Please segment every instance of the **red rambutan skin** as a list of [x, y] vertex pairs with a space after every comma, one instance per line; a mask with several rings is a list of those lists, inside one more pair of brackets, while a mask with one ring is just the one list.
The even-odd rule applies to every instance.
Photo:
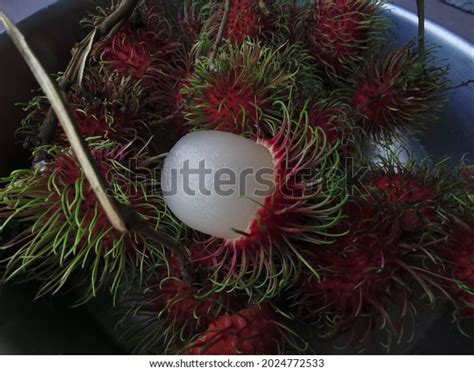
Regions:
[[308, 111], [308, 122], [311, 127], [318, 127], [322, 129], [325, 134], [327, 142], [331, 146], [338, 145], [339, 151], [344, 158], [350, 157], [354, 150], [354, 134], [353, 121], [348, 113], [350, 108], [341, 103], [334, 98], [330, 98], [330, 100], [321, 102], [316, 102], [311, 105]]
[[308, 258], [320, 275], [318, 280], [310, 270], [305, 270], [296, 289], [299, 293], [294, 299], [300, 314], [304, 319], [320, 326], [323, 334], [332, 335], [348, 334], [348, 341], [358, 346], [365, 346], [373, 331], [381, 324], [388, 337], [388, 342], [406, 335], [406, 329], [413, 331], [416, 314], [416, 304], [428, 301], [432, 306], [438, 297], [453, 300], [445, 288], [451, 281], [449, 276], [443, 271], [438, 249], [440, 240], [427, 242], [424, 229], [420, 233], [406, 232], [403, 228], [404, 219], [385, 201], [369, 197], [351, 199], [345, 208], [346, 220], [336, 228], [342, 233], [347, 232], [330, 246], [320, 246], [312, 251]]
[[330, 145], [334, 145], [338, 140], [342, 141], [342, 136], [340, 124], [335, 117], [336, 111], [332, 109], [319, 109], [316, 104], [309, 112], [309, 122], [312, 127], [320, 127], [324, 131], [327, 140]]
[[[105, 117], [97, 117], [94, 115], [86, 113], [82, 111], [75, 111], [74, 114], [75, 121], [81, 134], [86, 138], [97, 137], [101, 137], [105, 139], [111, 139], [120, 138], [126, 135], [126, 131], [121, 129], [120, 125], [116, 125], [112, 126], [107, 123]], [[62, 146], [68, 146], [69, 142], [64, 132], [62, 131], [59, 133], [58, 144]]]
[[150, 67], [151, 63], [151, 55], [147, 44], [143, 42], [128, 41], [129, 33], [123, 31], [112, 39], [111, 45], [105, 48], [102, 57], [103, 60], [107, 62], [110, 67], [124, 76], [131, 76], [137, 80], [142, 78]]
[[377, 6], [373, 1], [359, 0], [318, 0], [314, 2], [312, 13], [309, 18], [309, 47], [314, 57], [320, 61], [331, 71], [340, 71], [342, 67], [345, 67], [352, 62], [360, 59], [363, 53], [369, 44], [374, 25], [372, 24], [378, 12]]
[[185, 37], [189, 40], [191, 44], [195, 42], [199, 37], [202, 31], [203, 23], [199, 18], [199, 16], [195, 13], [200, 11], [192, 6], [188, 7], [184, 7], [181, 12], [179, 16], [179, 25], [182, 31], [184, 37]]
[[223, 315], [219, 317], [211, 323], [205, 333], [193, 343], [190, 347], [185, 350], [185, 354], [190, 355], [266, 355], [279, 354], [282, 343], [282, 336], [279, 328], [276, 322], [276, 316], [268, 306], [258, 306], [242, 310], [236, 314], [230, 315]]
[[396, 269], [394, 262], [397, 258], [397, 244], [400, 238], [400, 230], [396, 223], [380, 214], [374, 206], [365, 201], [352, 201], [347, 204], [345, 211], [348, 217], [343, 225], [339, 226], [340, 231], [348, 230], [346, 235], [337, 239], [334, 244], [326, 247], [321, 246], [314, 250], [311, 259], [319, 269], [321, 279], [318, 279], [309, 271], [304, 274], [305, 278], [301, 281], [302, 293], [300, 300], [302, 304], [302, 315], [308, 320], [317, 322], [335, 315], [340, 321], [331, 325], [338, 327], [336, 331], [347, 331], [358, 318], [366, 322], [363, 337], [372, 330], [378, 316], [382, 315], [390, 327], [396, 328], [386, 310], [384, 300], [395, 284], [391, 276]]
[[[152, 96], [144, 91], [143, 87], [133, 81], [121, 77], [116, 73], [91, 67], [85, 72], [81, 86], [73, 86], [68, 96], [68, 100], [74, 110], [75, 118], [81, 132], [87, 137], [99, 136], [104, 139], [108, 139], [125, 145], [131, 142], [138, 145], [143, 146], [148, 139], [145, 135], [149, 135], [150, 130], [149, 125], [161, 115], [155, 110], [161, 103]], [[58, 133], [59, 144], [66, 146], [67, 142], [63, 133]], [[154, 107], [153, 111], [149, 107]]]
[[293, 73], [288, 72], [289, 67], [283, 63], [284, 53], [290, 54], [292, 50], [286, 49], [279, 54], [270, 48], [263, 47], [259, 44], [244, 43], [241, 47], [233, 45], [225, 49], [225, 53], [219, 55], [211, 65], [209, 60], [204, 60], [195, 65], [195, 72], [186, 82], [180, 93], [186, 97], [183, 111], [187, 125], [190, 129], [219, 130], [231, 132], [253, 138], [262, 133], [268, 134], [271, 138], [271, 127], [278, 121], [282, 121], [284, 114], [275, 106], [274, 102], [286, 102], [291, 89], [294, 85], [295, 81]]
[[251, 127], [256, 127], [258, 123], [259, 109], [262, 109], [262, 103], [251, 85], [241, 84], [237, 81], [233, 81], [231, 76], [223, 76], [217, 80], [215, 86], [210, 87], [205, 93], [203, 99], [207, 104], [206, 113], [210, 124], [218, 130], [240, 134], [242, 131], [242, 125], [245, 118], [248, 122], [245, 124]]
[[[161, 320], [167, 321], [172, 327], [184, 332], [187, 337], [192, 336], [206, 328], [221, 309], [225, 311], [232, 308], [231, 299], [234, 294], [225, 294], [219, 295], [214, 293], [207, 296], [209, 283], [204, 281], [204, 285], [190, 283], [182, 278], [182, 265], [174, 256], [168, 256], [167, 265], [160, 268], [156, 271], [153, 280], [147, 291], [147, 312], [158, 314]], [[214, 265], [213, 261], [203, 253], [202, 246], [197, 244], [189, 247], [191, 258], [191, 266], [202, 275]]]
[[[100, 288], [108, 287], [115, 297], [119, 288], [126, 289], [123, 279], [129, 267], [134, 266], [146, 269], [162, 257], [162, 246], [152, 243], [146, 238], [133, 232], [120, 232], [111, 225], [74, 155], [69, 149], [54, 147], [50, 149], [51, 161], [34, 169], [24, 170], [12, 174], [10, 185], [0, 190], [3, 195], [8, 195], [0, 212], [0, 217], [32, 221], [32, 225], [25, 227], [22, 238], [11, 242], [10, 247], [16, 251], [9, 259], [7, 269], [9, 279], [14, 278], [20, 271], [29, 274], [31, 278], [40, 279], [43, 283], [38, 294], [39, 296], [60, 291], [74, 272], [84, 287], [84, 296], [81, 300], [86, 301], [95, 296]], [[116, 144], [91, 142], [91, 152], [98, 168], [111, 186], [107, 191], [120, 202], [125, 196], [130, 206], [148, 222], [165, 229], [173, 222], [159, 213], [164, 205], [161, 197], [154, 195], [156, 185], [149, 179], [137, 182], [151, 163], [143, 153], [139, 154], [129, 146], [125, 147]]]
[[373, 198], [375, 203], [379, 202], [391, 210], [396, 216], [403, 230], [407, 232], [425, 232], [434, 240], [445, 237], [443, 225], [455, 211], [455, 202], [453, 198], [453, 189], [459, 188], [459, 181], [451, 175], [449, 158], [435, 163], [430, 163], [429, 159], [417, 160], [412, 158], [403, 163], [398, 159], [399, 153], [389, 153], [387, 158], [380, 159], [380, 163], [370, 165], [370, 170], [362, 181], [368, 197]]
[[442, 108], [446, 100], [444, 91], [446, 84], [446, 69], [429, 67], [430, 59], [426, 58], [424, 64], [421, 63], [418, 55], [411, 45], [387, 55], [379, 54], [357, 69], [353, 83], [355, 88], [352, 94], [352, 106], [360, 116], [359, 123], [364, 131], [375, 138], [400, 135], [400, 133], [414, 134], [420, 131], [424, 126], [435, 120], [434, 114]]
[[378, 191], [381, 192], [383, 198], [401, 212], [400, 217], [401, 227], [405, 230], [413, 230], [422, 227], [425, 221], [430, 222], [435, 222], [436, 214], [437, 201], [440, 197], [434, 185], [427, 183], [423, 180], [409, 174], [387, 174], [374, 177], [374, 183]]
[[113, 38], [102, 43], [95, 51], [101, 52], [99, 59], [111, 70], [117, 72], [125, 77], [131, 77], [136, 80], [140, 80], [145, 88], [154, 88], [165, 81], [163, 77], [170, 70], [174, 56], [177, 52], [179, 45], [177, 40], [173, 40], [171, 27], [156, 9], [149, 9], [143, 17], [144, 24], [139, 26], [134, 26], [131, 24], [126, 24], [122, 28]]
[[[80, 210], [76, 217], [81, 218], [82, 227], [88, 226], [90, 228], [89, 233], [96, 236], [100, 235], [105, 229], [110, 231], [104, 236], [100, 246], [107, 252], [113, 246], [114, 242], [118, 241], [123, 237], [125, 242], [124, 243], [129, 253], [134, 253], [142, 250], [142, 246], [137, 245], [133, 236], [129, 234], [125, 234], [113, 228], [107, 216], [102, 210], [95, 193], [86, 178], [83, 183], [81, 192], [82, 200], [80, 204]], [[76, 183], [80, 181], [84, 176], [82, 171], [75, 157], [70, 153], [60, 153], [55, 157], [53, 162], [49, 163], [46, 171], [54, 175], [55, 182], [57, 189], [62, 189], [67, 196], [68, 202], [73, 204], [77, 194], [68, 190], [76, 187]], [[126, 179], [117, 177], [110, 163], [111, 159], [128, 165], [126, 160], [130, 153], [126, 151], [92, 150], [92, 154], [97, 163], [98, 168], [108, 181], [119, 181], [121, 190], [129, 194], [129, 200], [132, 205], [143, 205], [146, 201], [146, 195], [134, 192], [128, 183], [132, 179]], [[56, 193], [50, 196], [50, 201], [57, 201], [57, 204], [50, 211], [52, 215], [63, 207], [61, 201], [64, 201], [65, 195]], [[150, 216], [146, 208], [145, 209], [137, 207], [136, 211]], [[65, 218], [64, 223], [68, 222]]]
[[[248, 38], [255, 39], [260, 39], [267, 33], [272, 31], [274, 27], [271, 9], [273, 5], [273, 0], [265, 0], [265, 10], [260, 5], [258, 0], [232, 0], [230, 7], [229, 14], [223, 37], [233, 43], [240, 45]], [[216, 34], [222, 20], [223, 14], [223, 10], [222, 3], [218, 3], [215, 9], [213, 18], [211, 22], [211, 34]]]
[[474, 223], [467, 225], [455, 225], [450, 228], [448, 240], [443, 249], [443, 253], [446, 259], [449, 263], [448, 269], [450, 270], [452, 277], [456, 282], [461, 283], [462, 287], [455, 283], [450, 286], [450, 290], [460, 303], [461, 311], [461, 318], [474, 318]]

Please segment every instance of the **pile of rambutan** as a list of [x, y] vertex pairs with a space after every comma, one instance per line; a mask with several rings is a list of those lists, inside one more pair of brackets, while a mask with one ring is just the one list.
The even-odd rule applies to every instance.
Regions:
[[[156, 1], [142, 2], [107, 35], [93, 37], [77, 77], [64, 90], [65, 99], [93, 160], [108, 185], [107, 194], [121, 208], [133, 211], [148, 228], [115, 229], [67, 138], [44, 96], [35, 97], [25, 107], [26, 115], [19, 133], [32, 155], [32, 168], [18, 170], [2, 179], [0, 191], [1, 270], [5, 281], [30, 280], [40, 281], [39, 297], [75, 288], [81, 305], [101, 295], [113, 295], [115, 309], [124, 315], [117, 328], [130, 351], [141, 354], [236, 355], [262, 355], [318, 352], [320, 341], [338, 346], [343, 344], [359, 351], [383, 336], [381, 347], [412, 340], [421, 307], [431, 312], [440, 305], [451, 305], [456, 322], [474, 319], [474, 170], [465, 159], [455, 171], [451, 162], [411, 157], [406, 161], [393, 146], [404, 135], [420, 134], [447, 102], [447, 68], [438, 63], [435, 50], [409, 44], [397, 50], [388, 49], [389, 25], [380, 0], [323, 0], [298, 2], [281, 0], [185, 0], [176, 15]], [[161, 191], [160, 176], [166, 154], [183, 135], [202, 130], [216, 130], [240, 135], [265, 147], [273, 157], [275, 185], [245, 230], [237, 231], [239, 238], [227, 239], [192, 230], [172, 214]], [[101, 9], [83, 23], [97, 32], [118, 8]], [[365, 150], [376, 145], [392, 146], [377, 157]], [[298, 331], [302, 323], [312, 331], [310, 335]]]

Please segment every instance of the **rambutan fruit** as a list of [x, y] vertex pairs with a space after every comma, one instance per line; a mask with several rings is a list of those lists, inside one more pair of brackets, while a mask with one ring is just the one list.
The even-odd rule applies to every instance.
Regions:
[[[134, 351], [140, 354], [172, 354], [198, 334], [206, 329], [212, 321], [220, 315], [231, 310], [239, 310], [245, 303], [245, 299], [242, 295], [242, 300], [237, 300], [238, 295], [234, 293], [214, 293], [209, 286], [213, 284], [208, 280], [213, 264], [212, 260], [204, 255], [202, 247], [196, 244], [190, 244], [188, 249], [191, 260], [190, 266], [195, 274], [192, 282], [182, 276], [183, 266], [176, 258], [167, 254], [166, 258], [155, 270], [147, 281], [147, 285], [144, 291], [131, 299], [131, 307], [126, 314], [124, 322], [138, 322], [125, 332], [124, 336], [130, 341], [135, 344]], [[124, 306], [129, 305], [125, 301]]]
[[293, 47], [285, 46], [276, 51], [256, 44], [245, 43], [240, 46], [227, 45], [215, 60], [203, 59], [195, 66], [195, 72], [182, 87], [181, 94], [186, 97], [184, 101], [184, 112], [186, 123], [192, 130], [197, 129], [220, 130], [253, 137], [257, 133], [269, 133], [274, 126], [281, 125], [282, 119], [281, 111], [275, 102], [287, 102], [292, 91], [296, 87], [295, 83], [299, 70], [304, 71], [303, 65], [291, 64], [296, 58]]
[[[170, 96], [175, 91], [180, 79], [186, 71], [191, 53], [189, 44], [182, 32], [180, 24], [170, 24], [164, 15], [164, 9], [146, 8], [139, 16], [140, 22], [127, 22], [113, 38], [104, 40], [94, 48], [93, 58], [89, 64], [88, 69], [97, 70], [102, 74], [116, 74], [123, 79], [127, 79], [141, 87], [145, 95], [143, 105], [148, 113], [154, 113], [154, 117], [148, 117], [144, 118], [154, 135], [166, 137], [170, 128], [164, 119], [176, 111], [170, 106]], [[98, 23], [97, 18], [93, 23]]]
[[[159, 117], [159, 113], [146, 108], [156, 103], [144, 91], [140, 85], [118, 75], [90, 68], [85, 71], [81, 86], [74, 84], [67, 95], [67, 99], [81, 134], [86, 138], [100, 137], [104, 140], [108, 140], [119, 143], [127, 144], [131, 142], [142, 146], [150, 136], [150, 124]], [[33, 149], [44, 144], [40, 139], [42, 127], [48, 115], [49, 104], [44, 96], [37, 96], [32, 99], [24, 109], [28, 114], [22, 122], [22, 126], [19, 131], [19, 135], [25, 140], [27, 145]], [[68, 145], [59, 123], [56, 123], [56, 129], [51, 138], [49, 144], [64, 146]], [[53, 120], [57, 121], [53, 116]]]
[[[234, 44], [241, 45], [246, 39], [261, 40], [268, 38], [275, 32], [278, 25], [278, 2], [273, 0], [233, 0], [231, 2], [227, 22], [224, 29], [223, 38]], [[209, 31], [210, 35], [215, 38], [221, 25], [224, 12], [223, 2], [216, 2], [211, 8], [211, 13]]]
[[209, 326], [206, 331], [193, 342], [188, 347], [184, 349], [184, 354], [189, 355], [276, 355], [285, 354], [285, 348], [287, 340], [285, 332], [290, 331], [282, 325], [278, 323], [279, 318], [279, 314], [268, 305], [261, 305], [241, 310], [235, 314], [224, 314], [215, 319]]
[[[33, 169], [15, 171], [2, 182], [6, 185], [0, 190], [1, 207], [0, 216], [5, 221], [0, 229], [13, 222], [21, 222], [25, 228], [7, 245], [6, 270], [5, 278], [9, 280], [25, 274], [26, 278], [39, 279], [42, 283], [38, 296], [50, 293], [57, 293], [73, 276], [84, 288], [84, 301], [94, 297], [100, 288], [109, 289], [115, 296], [121, 286], [130, 279], [129, 274], [136, 277], [144, 277], [144, 271], [163, 258], [163, 246], [135, 232], [120, 232], [111, 225], [74, 155], [68, 148], [51, 147], [49, 153], [51, 160]], [[107, 142], [90, 143], [93, 157], [97, 161], [98, 167], [110, 185], [109, 194], [120, 204], [126, 204], [134, 208], [145, 220], [170, 239], [175, 239], [180, 229], [168, 213], [162, 198], [158, 195], [155, 177], [150, 177], [150, 166], [159, 166], [147, 157], [145, 148], [140, 153], [131, 148]]]
[[415, 328], [414, 323], [419, 304], [435, 305], [437, 299], [450, 300], [451, 296], [444, 288], [445, 283], [449, 281], [449, 277], [444, 277], [441, 284], [437, 269], [428, 268], [428, 262], [440, 265], [440, 260], [433, 261], [434, 257], [428, 250], [431, 245], [420, 236], [405, 235], [400, 227], [397, 217], [381, 203], [371, 198], [352, 198], [344, 209], [348, 219], [336, 229], [348, 232], [339, 238], [331, 246], [317, 246], [307, 258], [320, 275], [320, 280], [313, 276], [309, 270], [304, 272], [300, 281], [294, 289], [297, 293], [294, 301], [300, 317], [318, 326], [320, 338], [338, 336], [349, 345], [360, 347], [366, 346], [375, 329], [385, 330], [387, 338], [384, 346], [389, 347], [394, 340], [400, 342], [404, 337], [411, 338], [410, 334]]
[[360, 63], [368, 49], [374, 48], [378, 44], [380, 37], [380, 32], [384, 27], [384, 21], [380, 15], [381, 11], [379, 1], [369, 0], [316, 0], [309, 11], [303, 12], [306, 16], [302, 33], [307, 39], [307, 44], [313, 55], [324, 67], [326, 72], [331, 75], [347, 74], [349, 67], [355, 63]]
[[253, 295], [256, 302], [277, 296], [284, 286], [294, 281], [299, 275], [302, 265], [306, 264], [301, 254], [302, 247], [308, 242], [327, 244], [332, 237], [328, 230], [340, 221], [342, 206], [345, 202], [345, 178], [339, 171], [339, 155], [336, 148], [328, 146], [324, 133], [318, 128], [311, 128], [301, 115], [300, 121], [294, 121], [285, 109], [285, 122], [272, 139], [259, 138], [256, 142], [267, 148], [273, 158], [274, 168], [274, 187], [262, 203], [245, 230], [239, 231], [235, 230], [232, 237], [224, 238], [212, 237], [203, 242], [204, 251], [215, 260], [212, 279], [218, 292], [236, 289], [250, 289], [257, 285], [258, 289]]
[[463, 209], [465, 214], [472, 215], [469, 217], [474, 218], [474, 166], [468, 164], [467, 162], [463, 161], [461, 164], [459, 171], [459, 177], [462, 185], [459, 190], [459, 196], [461, 200], [461, 206]]
[[448, 288], [457, 300], [459, 307], [458, 319], [474, 319], [474, 223], [467, 224], [463, 222], [458, 222], [449, 228], [448, 238], [442, 247], [442, 253], [445, 260], [446, 268], [452, 276], [453, 280], [452, 284]]
[[[163, 15], [163, 11], [151, 8], [147, 8], [143, 13], [138, 15], [141, 21], [127, 22], [111, 39], [107, 38], [96, 46], [93, 51], [92, 56], [112, 72], [117, 72], [123, 77], [130, 77], [136, 81], [140, 81], [144, 88], [156, 89], [163, 81], [163, 76], [167, 76], [171, 68], [174, 56], [180, 46], [172, 27]], [[91, 22], [95, 25], [102, 21], [104, 17], [94, 17]], [[109, 11], [105, 10], [103, 16], [107, 15]]]
[[422, 58], [411, 44], [399, 50], [386, 54], [376, 54], [354, 70], [351, 96], [352, 106], [360, 117], [359, 124], [364, 131], [374, 138], [388, 138], [402, 134], [412, 135], [417, 133], [437, 118], [435, 114], [442, 109], [447, 100], [446, 94], [447, 78], [446, 80], [447, 68], [434, 66], [432, 53], [428, 51]]
[[439, 232], [444, 235], [442, 226], [450, 217], [455, 210], [452, 188], [458, 183], [453, 177], [449, 169], [449, 159], [432, 164], [429, 159], [418, 161], [412, 158], [405, 163], [401, 162], [395, 153], [385, 158], [381, 158], [377, 163], [371, 165], [365, 186], [368, 196], [385, 204], [397, 215], [401, 228], [405, 231], [423, 231], [427, 233], [433, 233], [435, 237]]
[[339, 149], [344, 157], [347, 157], [353, 151], [354, 141], [356, 135], [353, 121], [350, 114], [350, 107], [341, 100], [334, 97], [329, 98], [316, 100], [309, 105], [308, 110], [308, 116], [309, 126], [321, 128], [325, 134], [329, 145], [334, 146], [339, 142]]

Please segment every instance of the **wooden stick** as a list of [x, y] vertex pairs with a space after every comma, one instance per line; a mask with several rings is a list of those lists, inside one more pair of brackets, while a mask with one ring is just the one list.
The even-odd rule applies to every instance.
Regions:
[[216, 39], [212, 47], [211, 52], [209, 58], [211, 62], [214, 60], [217, 54], [218, 49], [223, 37], [226, 25], [227, 25], [230, 11], [231, 0], [225, 0], [224, 9], [222, 18], [216, 38]]
[[132, 208], [118, 203], [107, 194], [107, 183], [100, 171], [85, 140], [79, 130], [75, 122], [62, 93], [46, 72], [32, 51], [22, 34], [9, 18], [0, 10], [0, 20], [5, 26], [6, 31], [21, 54], [41, 87], [48, 98], [55, 113], [67, 137], [73, 151], [93, 191], [112, 226], [120, 232], [126, 232], [133, 231], [164, 245], [174, 255], [181, 261], [183, 268], [183, 274], [187, 277], [192, 277], [189, 267], [189, 260], [184, 252], [176, 243], [157, 231]]
[[0, 10], [0, 18], [4, 24], [8, 34], [30, 68], [33, 74], [50, 101], [52, 107], [58, 118], [76, 156], [91, 186], [107, 216], [112, 225], [118, 230], [122, 232], [128, 231], [125, 223], [121, 216], [117, 207], [113, 201], [106, 193], [106, 183], [97, 167], [89, 149], [76, 124], [61, 92], [53, 82], [31, 50], [24, 37], [18, 29], [8, 17]]
[[418, 25], [418, 35], [419, 51], [420, 57], [423, 61], [425, 54], [425, 4], [424, 0], [417, 0]]

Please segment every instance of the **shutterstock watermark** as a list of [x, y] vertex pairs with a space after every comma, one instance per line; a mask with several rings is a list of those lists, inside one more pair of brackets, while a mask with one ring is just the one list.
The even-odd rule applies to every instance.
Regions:
[[189, 196], [194, 196], [198, 194], [205, 196], [231, 196], [236, 194], [241, 197], [252, 196], [263, 197], [272, 193], [275, 187], [274, 174], [274, 168], [248, 168], [240, 169], [237, 173], [234, 169], [226, 168], [212, 169], [206, 166], [206, 160], [199, 161], [199, 166], [196, 168], [191, 167], [189, 160], [186, 160], [180, 169], [172, 168], [169, 173], [166, 182], [162, 184], [162, 191], [164, 196], [172, 196], [183, 193]]
[[197, 166], [192, 166], [189, 160], [184, 161], [180, 167], [168, 169], [162, 180], [162, 170], [140, 167], [135, 163], [130, 163], [129, 177], [126, 182], [112, 171], [107, 174], [108, 181], [115, 184], [120, 183], [121, 191], [132, 196], [144, 185], [148, 195], [154, 195], [173, 196], [177, 195], [213, 197], [211, 196], [226, 197], [234, 196], [262, 198], [272, 194], [278, 186], [279, 192], [284, 196], [297, 196], [301, 197], [313, 193], [317, 190], [319, 195], [324, 196], [342, 193], [349, 195], [364, 195], [368, 192], [364, 183], [369, 171], [368, 167], [360, 166], [353, 158], [347, 158], [344, 164], [337, 168], [318, 169], [314, 168], [302, 168], [295, 172], [289, 169], [285, 175], [275, 174], [275, 168], [254, 168], [250, 167], [237, 170], [228, 167], [214, 168], [207, 165], [205, 158], [199, 161]]

